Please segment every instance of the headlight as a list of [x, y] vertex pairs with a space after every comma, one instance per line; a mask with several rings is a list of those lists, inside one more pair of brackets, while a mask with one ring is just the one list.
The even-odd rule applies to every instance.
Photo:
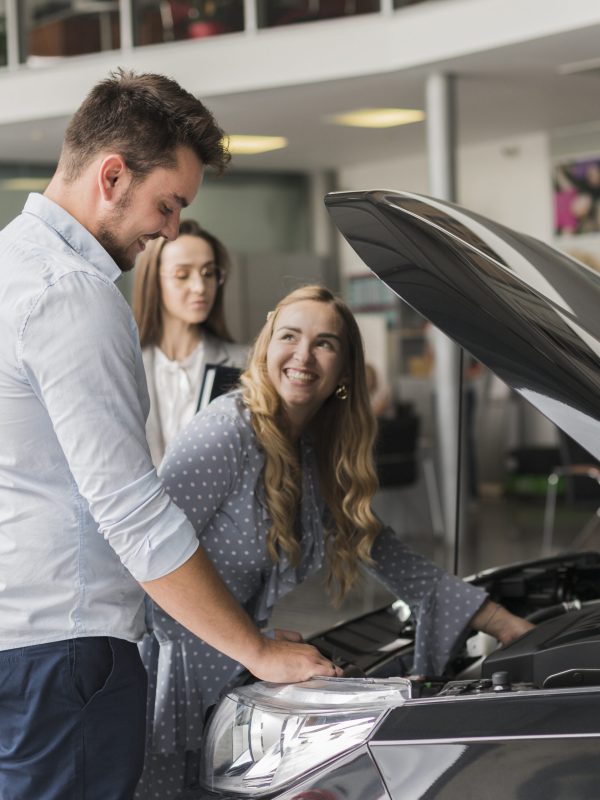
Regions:
[[411, 693], [410, 680], [400, 678], [374, 679], [315, 678], [303, 683], [293, 684], [256, 683], [229, 692], [217, 708], [207, 730], [203, 750], [202, 784], [208, 789], [249, 796], [282, 788], [322, 764], [364, 743], [386, 710], [404, 703]]

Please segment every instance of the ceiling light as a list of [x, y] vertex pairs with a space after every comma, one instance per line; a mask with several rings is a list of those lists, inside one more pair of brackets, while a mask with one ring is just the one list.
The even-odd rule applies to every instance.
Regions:
[[600, 58], [597, 57], [575, 62], [571, 62], [559, 65], [557, 68], [557, 72], [562, 75], [569, 75], [590, 72], [598, 72], [600, 69]]
[[228, 148], [230, 152], [235, 155], [251, 155], [258, 154], [287, 147], [288, 141], [285, 137], [279, 136], [232, 135], [228, 137]]
[[41, 178], [31, 177], [20, 177], [16, 178], [0, 179], [0, 190], [9, 191], [24, 191], [43, 192], [47, 187], [50, 181], [50, 177]]
[[329, 116], [328, 121], [336, 124], [354, 127], [377, 128], [385, 128], [409, 124], [421, 121], [425, 118], [425, 113], [418, 109], [382, 108], [366, 108]]

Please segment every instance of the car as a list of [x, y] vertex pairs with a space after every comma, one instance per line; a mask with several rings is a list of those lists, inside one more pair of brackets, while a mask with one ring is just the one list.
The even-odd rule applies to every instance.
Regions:
[[[214, 710], [205, 732], [201, 785], [194, 799], [275, 798], [279, 800], [589, 800], [600, 796], [600, 553], [590, 551], [563, 554], [489, 570], [467, 578], [512, 611], [537, 623], [535, 627], [507, 647], [489, 650], [489, 636], [474, 633], [450, 661], [445, 674], [414, 681], [404, 677], [411, 659], [414, 636], [412, 619], [402, 600], [329, 631], [311, 640], [327, 655], [345, 666], [347, 678], [315, 679], [291, 686], [252, 682], [228, 691]], [[499, 376], [590, 452], [591, 457], [600, 460], [600, 275], [535, 239], [518, 233], [450, 203], [410, 193], [388, 191], [336, 192], [325, 199], [336, 226], [367, 265], [387, 286]]]

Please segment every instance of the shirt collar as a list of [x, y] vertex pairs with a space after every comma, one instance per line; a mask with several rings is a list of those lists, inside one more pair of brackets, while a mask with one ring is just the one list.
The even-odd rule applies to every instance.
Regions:
[[180, 370], [185, 370], [196, 365], [196, 362], [200, 360], [203, 355], [204, 351], [203, 341], [201, 340], [190, 354], [182, 361], [172, 360], [162, 351], [160, 347], [155, 346], [155, 357], [159, 366], [171, 371], [176, 372]]
[[121, 271], [115, 262], [94, 236], [76, 219], [57, 203], [38, 193], [30, 193], [22, 213], [29, 213], [36, 216], [57, 232], [68, 245], [83, 258], [99, 270], [114, 283], [121, 275]]

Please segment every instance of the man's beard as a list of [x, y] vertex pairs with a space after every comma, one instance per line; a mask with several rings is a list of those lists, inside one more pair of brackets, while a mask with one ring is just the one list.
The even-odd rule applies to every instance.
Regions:
[[121, 271], [126, 272], [132, 270], [135, 264], [135, 258], [132, 258], [128, 252], [128, 249], [119, 243], [117, 239], [109, 228], [102, 223], [99, 228], [96, 235], [98, 241], [115, 262]]
[[[121, 271], [126, 272], [132, 270], [135, 264], [135, 255], [133, 258], [129, 255], [127, 247], [120, 243], [112, 231], [113, 227], [118, 227], [118, 223], [123, 217], [131, 203], [132, 190], [133, 186], [130, 186], [117, 205], [112, 213], [100, 222], [96, 235], [98, 241], [112, 258], [115, 262]], [[116, 225], [110, 223], [115, 219]]]

